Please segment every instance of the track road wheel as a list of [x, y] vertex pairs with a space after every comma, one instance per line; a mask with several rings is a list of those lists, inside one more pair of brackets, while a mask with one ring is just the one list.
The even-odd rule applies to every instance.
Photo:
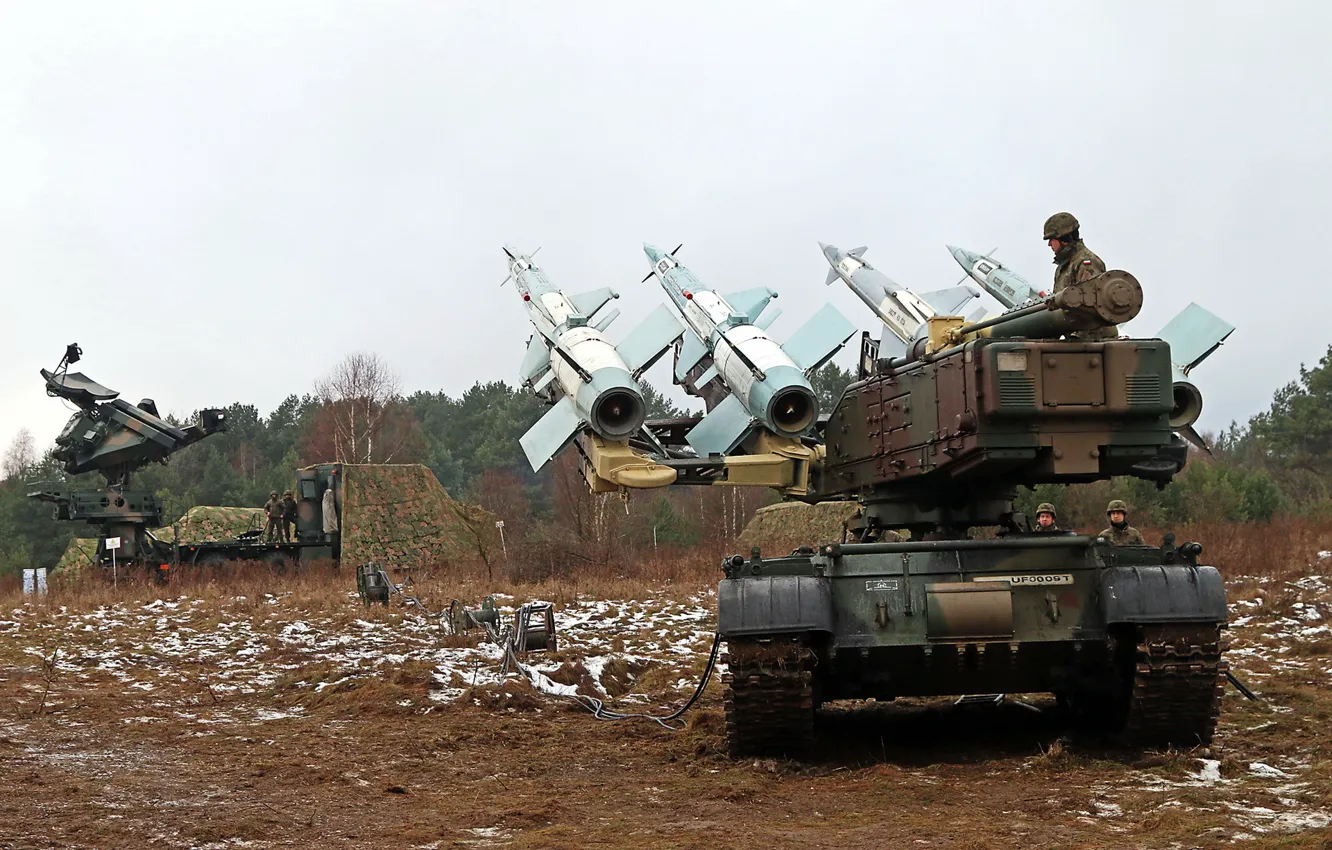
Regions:
[[813, 753], [816, 700], [813, 687], [813, 668], [817, 658], [802, 635], [784, 635], [758, 638], [733, 638], [727, 640], [728, 651], [722, 659], [729, 669], [723, 678], [728, 751], [733, 758], [749, 756], [803, 758]]

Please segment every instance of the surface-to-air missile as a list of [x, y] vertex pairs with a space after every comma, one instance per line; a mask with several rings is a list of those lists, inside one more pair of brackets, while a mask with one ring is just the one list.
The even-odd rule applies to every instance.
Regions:
[[1035, 287], [993, 257], [948, 245], [947, 249], [967, 274], [1005, 308], [1010, 309], [1047, 296], [1049, 291]]
[[[676, 365], [677, 379], [709, 356], [713, 364], [710, 368], [731, 393], [688, 432], [686, 440], [699, 457], [729, 454], [759, 429], [789, 441], [810, 435], [819, 413], [818, 402], [807, 376], [830, 358], [855, 333], [855, 327], [830, 304], [823, 307], [782, 346], [765, 334], [761, 314], [777, 293], [763, 286], [724, 296], [703, 284], [690, 270], [679, 263], [671, 253], [643, 245], [654, 275], [683, 318], [686, 330]], [[709, 383], [713, 375], [704, 374], [696, 383], [700, 386]]]
[[929, 318], [935, 315], [953, 316], [962, 314], [963, 309], [980, 294], [969, 286], [961, 285], [919, 295], [895, 282], [864, 259], [865, 247], [859, 247], [845, 253], [838, 247], [820, 242], [820, 247], [831, 268], [825, 281], [827, 286], [840, 279], [872, 310], [895, 340], [885, 335], [880, 341], [879, 356], [904, 353], [905, 346], [922, 336]]
[[509, 275], [523, 301], [534, 330], [520, 369], [525, 385], [552, 406], [519, 440], [533, 470], [540, 470], [585, 428], [606, 442], [622, 443], [640, 431], [647, 412], [638, 379], [685, 331], [669, 309], [661, 304], [617, 347], [606, 340], [602, 333], [619, 314], [615, 309], [594, 323], [595, 316], [618, 294], [607, 287], [569, 296], [553, 285], [529, 256], [506, 247]]
[[[1193, 427], [1202, 412], [1202, 395], [1190, 375], [1191, 371], [1221, 345], [1236, 328], [1195, 303], [1191, 303], [1157, 332], [1156, 337], [1169, 343], [1173, 372], [1172, 388], [1173, 402], [1170, 420], [1172, 426], [1197, 446], [1206, 449], [1206, 444]], [[949, 245], [948, 250], [971, 278], [1008, 309], [1046, 298], [1047, 293], [992, 257]]]
[[82, 521], [100, 527], [97, 559], [103, 559], [106, 538], [120, 538], [119, 558], [127, 562], [148, 557], [153, 544], [144, 531], [162, 524], [162, 505], [152, 492], [131, 490], [132, 472], [152, 462], [166, 462], [172, 454], [215, 433], [226, 430], [225, 410], [203, 409], [196, 422], [179, 428], [160, 418], [155, 401], [145, 398], [135, 406], [118, 397], [119, 393], [95, 382], [82, 373], [68, 371], [69, 367], [80, 360], [82, 352], [77, 344], [70, 344], [55, 370], [40, 369], [48, 395], [70, 402], [78, 408], [57, 438], [52, 455], [70, 475], [99, 472], [105, 480], [105, 489], [97, 491], [71, 491], [58, 485], [27, 494], [32, 497], [55, 505], [56, 519]]

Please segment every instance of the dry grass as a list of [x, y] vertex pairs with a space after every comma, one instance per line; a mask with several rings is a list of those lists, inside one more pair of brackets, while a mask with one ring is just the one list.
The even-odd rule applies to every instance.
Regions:
[[[1320, 569], [1316, 566], [1319, 552], [1332, 550], [1332, 520], [1277, 519], [1270, 523], [1200, 523], [1167, 530], [1175, 532], [1177, 542], [1198, 541], [1203, 544], [1202, 561], [1217, 566], [1229, 578], [1242, 576], [1246, 577], [1294, 580]], [[1149, 531], [1149, 539], [1159, 541], [1163, 530]]]
[[[470, 606], [491, 592], [547, 600], [560, 604], [584, 597], [607, 599], [634, 599], [649, 594], [681, 599], [721, 579], [720, 558], [697, 549], [684, 552], [601, 564], [586, 563], [565, 573], [533, 581], [519, 581], [508, 577], [524, 570], [487, 569], [480, 562], [455, 563], [409, 571], [390, 570], [390, 579], [399, 584], [409, 577], [415, 593], [428, 604], [441, 607], [456, 597]], [[187, 597], [209, 601], [247, 599], [253, 609], [262, 605], [264, 594], [293, 594], [312, 612], [328, 612], [345, 609], [346, 591], [355, 589], [355, 572], [322, 562], [279, 573], [264, 563], [250, 562], [219, 568], [181, 568], [166, 585], [140, 574], [121, 575], [117, 585], [95, 571], [52, 577], [50, 591], [43, 604], [86, 610], [131, 599], [146, 601]], [[0, 606], [25, 602], [18, 578], [0, 579]]]
[[[720, 686], [714, 683], [678, 733], [646, 723], [601, 723], [576, 706], [536, 692], [528, 681], [441, 661], [476, 650], [480, 635], [448, 636], [407, 608], [360, 606], [353, 575], [324, 566], [278, 576], [259, 566], [216, 574], [183, 574], [168, 587], [133, 579], [115, 589], [95, 578], [55, 584], [45, 600], [23, 600], [12, 585], [0, 591], [0, 782], [30, 793], [0, 797], [0, 846], [223, 848], [233, 846], [613, 848], [771, 846], [982, 848], [1019, 842], [1042, 847], [1326, 847], [1332, 806], [1330, 636], [1315, 629], [1332, 618], [1332, 586], [1299, 581], [1319, 569], [1317, 553], [1332, 547], [1332, 526], [1282, 522], [1266, 528], [1224, 526], [1184, 530], [1229, 579], [1235, 668], [1266, 700], [1252, 704], [1228, 689], [1217, 744], [1213, 749], [1123, 754], [1062, 740], [1057, 721], [1019, 707], [955, 709], [936, 699], [832, 707], [819, 718], [826, 756], [813, 764], [727, 759]], [[711, 608], [719, 558], [701, 553], [597, 568], [532, 583], [488, 579], [480, 564], [413, 575], [417, 594], [435, 610], [457, 597], [471, 608], [492, 591], [507, 605], [538, 598], [554, 601], [563, 618], [580, 623], [542, 667], [551, 678], [617, 698], [618, 710], [678, 705], [705, 660], [710, 619], [685, 617]]]

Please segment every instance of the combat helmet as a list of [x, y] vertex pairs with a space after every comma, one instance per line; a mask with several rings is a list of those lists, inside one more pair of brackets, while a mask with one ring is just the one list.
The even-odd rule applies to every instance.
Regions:
[[1123, 511], [1126, 515], [1128, 512], [1128, 505], [1122, 500], [1116, 499], [1110, 501], [1107, 506], [1106, 513], [1108, 514], [1114, 511]]
[[1067, 212], [1060, 212], [1053, 215], [1046, 220], [1043, 232], [1045, 241], [1056, 238], [1061, 238], [1079, 230], [1080, 225], [1075, 216]]
[[1042, 513], [1049, 513], [1053, 517], [1057, 518], [1057, 512], [1053, 504], [1046, 502], [1048, 503], [1042, 503], [1037, 507], [1036, 511], [1037, 517]]

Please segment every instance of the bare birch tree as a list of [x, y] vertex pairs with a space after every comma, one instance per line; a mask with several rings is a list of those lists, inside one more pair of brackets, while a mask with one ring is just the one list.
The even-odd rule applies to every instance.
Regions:
[[3, 479], [13, 479], [21, 477], [38, 464], [34, 439], [30, 431], [26, 428], [22, 428], [18, 432], [4, 456], [0, 469], [3, 474]]
[[377, 354], [357, 352], [350, 355], [336, 365], [328, 376], [316, 382], [314, 389], [324, 406], [325, 421], [330, 431], [333, 452], [337, 461], [349, 463], [389, 463], [406, 438], [400, 428], [389, 429], [385, 426], [393, 422], [401, 401], [401, 385], [399, 377]]

